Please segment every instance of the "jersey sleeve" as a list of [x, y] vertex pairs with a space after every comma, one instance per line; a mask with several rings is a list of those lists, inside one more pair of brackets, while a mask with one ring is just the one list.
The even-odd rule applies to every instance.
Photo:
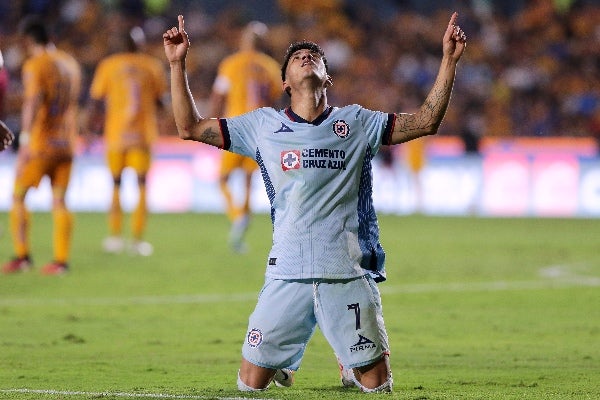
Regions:
[[358, 106], [357, 117], [360, 120], [368, 139], [369, 144], [373, 150], [373, 154], [377, 153], [381, 145], [389, 145], [391, 142], [391, 136], [394, 126], [395, 118], [395, 114], [378, 111], [372, 111]]
[[259, 109], [246, 113], [236, 117], [226, 118], [219, 119], [225, 144], [223, 149], [255, 159], [258, 140], [258, 134], [261, 130], [261, 126], [265, 116], [263, 109]]

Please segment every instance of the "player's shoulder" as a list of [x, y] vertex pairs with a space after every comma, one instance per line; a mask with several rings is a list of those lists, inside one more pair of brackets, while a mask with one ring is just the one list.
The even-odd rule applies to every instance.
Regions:
[[268, 54], [267, 53], [258, 51], [257, 53], [256, 51], [256, 57], [258, 57], [263, 62], [275, 65], [279, 65], [279, 62], [274, 58]]
[[76, 58], [69, 52], [65, 50], [61, 49], [56, 49], [55, 51], [55, 55], [59, 57], [64, 59], [73, 61], [77, 62]]
[[271, 107], [261, 107], [254, 109], [243, 114], [237, 117], [231, 117], [225, 119], [231, 119], [242, 118], [249, 121], [254, 121], [260, 123], [270, 120], [277, 119], [281, 119], [281, 112]]
[[241, 63], [242, 62], [247, 58], [245, 52], [236, 52], [226, 56], [221, 60], [219, 64], [221, 67], [225, 67]]
[[272, 107], [268, 106], [263, 106], [265, 107], [260, 107], [250, 111], [246, 114], [253, 114], [257, 116], [268, 117], [274, 118], [279, 116], [280, 115], [280, 111]]
[[155, 56], [147, 53], [136, 53], [140, 60], [145, 63], [149, 65], [162, 65], [162, 60]]
[[40, 63], [40, 57], [31, 57], [26, 59], [23, 63], [23, 70], [25, 71], [29, 71], [33, 69], [36, 69], [37, 67]]
[[379, 114], [386, 114], [382, 111], [380, 111], [372, 110], [363, 106], [359, 104], [351, 104], [341, 108], [346, 112], [351, 113], [355, 113], [357, 117], [362, 114], [362, 115]]
[[115, 53], [106, 56], [99, 61], [97, 65], [97, 69], [104, 69], [112, 67], [112, 66], [120, 63], [122, 59], [122, 54], [120, 53]]
[[66, 51], [62, 50], [56, 50], [56, 58], [67, 64], [72, 70], [79, 69], [80, 64], [78, 60], [70, 53]]
[[332, 113], [339, 114], [357, 115], [364, 109], [361, 105], [357, 104], [350, 104], [345, 106], [335, 107], [334, 105]]
[[279, 78], [280, 74], [281, 65], [279, 62], [269, 55], [265, 53], [260, 53], [261, 55], [261, 60], [264, 67], [273, 72], [273, 74], [278, 76]]
[[267, 115], [279, 118], [280, 117], [283, 115], [284, 115], [283, 110], [277, 109], [273, 107], [269, 106], [264, 106], [266, 107], [261, 107], [258, 109], [263, 111], [262, 112], [266, 115]]
[[53, 62], [53, 58], [46, 53], [44, 53], [39, 55], [33, 56], [29, 58], [24, 62], [23, 67], [23, 73], [28, 74], [42, 75], [50, 71]]
[[42, 65], [46, 64], [52, 60], [52, 55], [48, 52], [42, 52], [42, 53], [35, 55], [33, 55], [27, 58], [24, 63], [24, 66], [28, 65], [31, 66], [35, 66]]

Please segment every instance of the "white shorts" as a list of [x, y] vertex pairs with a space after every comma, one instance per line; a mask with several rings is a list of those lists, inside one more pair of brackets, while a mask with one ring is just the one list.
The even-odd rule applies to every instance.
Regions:
[[243, 357], [250, 362], [259, 366], [272, 369], [287, 368], [294, 370], [299, 368], [307, 343], [313, 334], [317, 324], [340, 361], [347, 369], [371, 364], [389, 352], [388, 338], [384, 325], [380, 295], [377, 285], [369, 275], [361, 277], [348, 280], [278, 280], [267, 278], [259, 296], [257, 305], [249, 320], [248, 328], [242, 351]]

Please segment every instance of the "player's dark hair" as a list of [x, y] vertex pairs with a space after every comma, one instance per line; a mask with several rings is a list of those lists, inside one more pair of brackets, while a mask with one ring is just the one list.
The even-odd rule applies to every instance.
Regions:
[[309, 41], [302, 41], [293, 43], [289, 46], [285, 55], [283, 64], [281, 70], [282, 81], [285, 81], [286, 77], [286, 71], [289, 61], [290, 57], [297, 51], [305, 49], [315, 53], [319, 54], [323, 61], [326, 69], [327, 74], [329, 71], [328, 64], [323, 49], [317, 44], [313, 42]]
[[47, 29], [45, 25], [40, 17], [36, 15], [32, 15], [24, 18], [19, 25], [19, 30], [20, 34], [29, 37], [33, 39], [35, 43], [45, 45], [50, 42], [50, 37]]

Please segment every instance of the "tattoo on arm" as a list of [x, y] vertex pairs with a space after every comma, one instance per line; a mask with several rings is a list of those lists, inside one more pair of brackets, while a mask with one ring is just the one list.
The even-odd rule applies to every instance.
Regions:
[[209, 144], [215, 144], [220, 134], [220, 133], [216, 131], [211, 127], [207, 127], [201, 134], [199, 140], [202, 142]]
[[422, 105], [419, 111], [413, 114], [397, 114], [395, 129], [396, 138], [400, 143], [420, 137], [427, 134], [435, 133], [442, 121], [449, 102], [452, 87], [452, 83], [446, 80], [438, 84], [436, 83]]

